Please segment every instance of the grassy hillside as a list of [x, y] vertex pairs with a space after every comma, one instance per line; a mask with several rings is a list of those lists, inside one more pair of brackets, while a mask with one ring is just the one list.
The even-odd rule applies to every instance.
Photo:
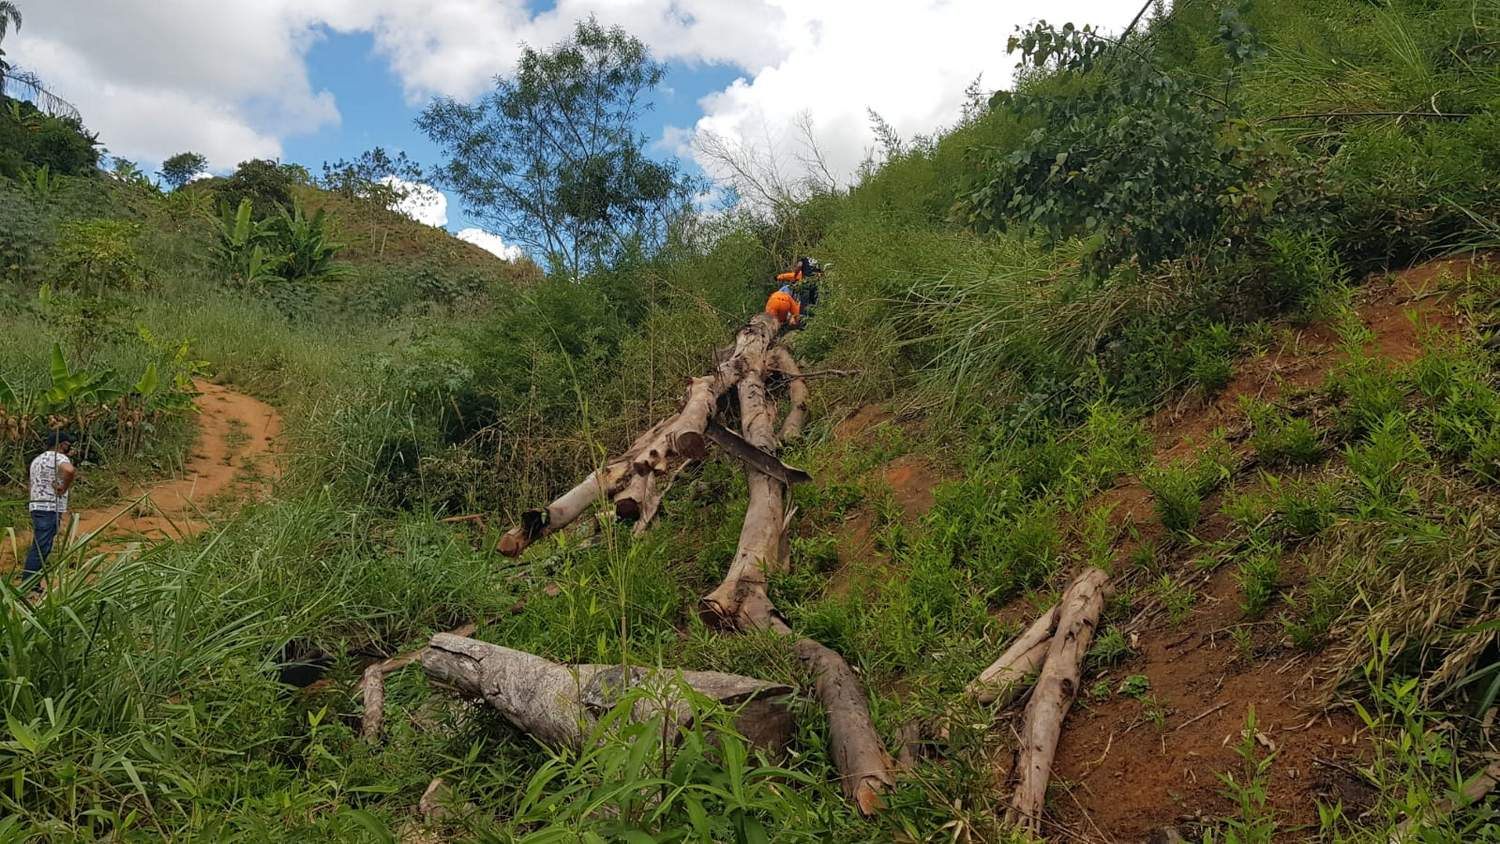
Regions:
[[[126, 561], [80, 549], [65, 564], [81, 571], [32, 605], [8, 589], [0, 648], [8, 732], [0, 747], [0, 833], [20, 839], [187, 838], [274, 840], [710, 840], [995, 841], [1018, 837], [1002, 823], [1014, 713], [962, 703], [961, 691], [1083, 564], [1105, 567], [1117, 584], [1063, 739], [1047, 832], [1057, 840], [1137, 840], [1165, 825], [1201, 841], [1384, 841], [1407, 817], [1424, 816], [1426, 841], [1496, 840], [1495, 799], [1437, 811], [1495, 752], [1486, 714], [1495, 703], [1500, 420], [1493, 335], [1500, 299], [1500, 4], [1487, 0], [1178, 2], [1115, 46], [1073, 29], [1021, 32], [1019, 81], [939, 136], [889, 143], [882, 163], [847, 190], [812, 194], [784, 213], [696, 220], [661, 250], [577, 280], [544, 279], [366, 204], [296, 186], [306, 211], [326, 210], [344, 275], [313, 281], [235, 281], [215, 256], [220, 227], [209, 184], [165, 195], [92, 175], [39, 180], [34, 169], [0, 186], [1, 301], [5, 499], [46, 418], [22, 398], [46, 392], [54, 342], [70, 369], [110, 375], [121, 395], [57, 404], [87, 421], [98, 450], [79, 496], [85, 507], [170, 467], [193, 435], [178, 389], [134, 390], [152, 362], [166, 383], [201, 374], [272, 401], [288, 419], [276, 492], [191, 541], [150, 546]], [[824, 722], [786, 640], [713, 634], [695, 610], [733, 555], [746, 493], [734, 467], [712, 458], [677, 481], [659, 524], [639, 539], [608, 529], [597, 545], [564, 535], [511, 562], [489, 550], [522, 510], [550, 499], [667, 412], [798, 253], [829, 264], [819, 314], [793, 342], [805, 368], [859, 371], [813, 382], [813, 429], [787, 458], [818, 478], [796, 489], [792, 569], [771, 591], [793, 628], [839, 651], [863, 674], [878, 732], [894, 755], [915, 723], [928, 738], [877, 818], [861, 819], [839, 795]], [[360, 742], [355, 684], [362, 667], [469, 621], [480, 638], [563, 661], [626, 662], [739, 672], [799, 687], [797, 753], [766, 768], [728, 752], [660, 772], [649, 738], [627, 733], [583, 754], [555, 754], [411, 671], [391, 676], [385, 741]], [[418, 799], [441, 775], [462, 811], [424, 817]], [[326, 681], [292, 689], [282, 668], [314, 654]], [[150, 435], [130, 439], [120, 421], [128, 408], [146, 412]], [[695, 735], [725, 730], [714, 716]]]

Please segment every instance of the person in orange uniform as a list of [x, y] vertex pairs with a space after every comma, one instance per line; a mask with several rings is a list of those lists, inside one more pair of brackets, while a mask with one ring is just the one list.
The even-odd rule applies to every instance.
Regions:
[[800, 302], [789, 285], [784, 285], [769, 297], [764, 311], [773, 316], [783, 325], [797, 326], [800, 322], [802, 309]]
[[804, 316], [811, 316], [810, 306], [817, 302], [817, 284], [814, 278], [822, 274], [822, 267], [809, 257], [800, 256], [793, 270], [778, 274], [775, 280], [783, 284], [768, 300], [766, 311], [776, 316], [784, 324], [799, 325]]

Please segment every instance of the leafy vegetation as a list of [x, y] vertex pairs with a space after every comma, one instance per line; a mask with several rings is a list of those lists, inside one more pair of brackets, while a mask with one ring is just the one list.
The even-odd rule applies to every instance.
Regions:
[[[1083, 682], [1124, 696], [1172, 742], [1168, 695], [1142, 672], [1124, 621], [1141, 614], [1188, 627], [1220, 604], [1201, 584], [1218, 564], [1246, 616], [1223, 657], [1244, 672], [1292, 647], [1363, 709], [1371, 754], [1356, 774], [1375, 794], [1369, 806], [1322, 806], [1321, 834], [1332, 840], [1381, 840], [1416, 815], [1442, 840], [1481, 840], [1494, 831], [1491, 806], [1429, 813], [1475, 766], [1474, 706], [1494, 696], [1492, 571], [1500, 457], [1494, 354], [1466, 321], [1405, 366], [1389, 366], [1357, 321], [1355, 284], [1368, 273], [1495, 240], [1500, 9], [1461, 0], [1213, 3], [1183, 0], [1116, 40], [1072, 25], [1017, 33], [1018, 82], [935, 137], [888, 143], [850, 189], [816, 189], [758, 210], [694, 218], [681, 173], [646, 156], [633, 119], [661, 70], [636, 39], [587, 21], [553, 49], [535, 50], [477, 106], [438, 101], [423, 121], [448, 156], [440, 171], [468, 208], [548, 264], [503, 263], [390, 211], [413, 163], [383, 150], [326, 166], [317, 184], [297, 165], [247, 161], [229, 178], [188, 180], [166, 195], [137, 178], [101, 178], [94, 139], [12, 102], [0, 121], [0, 440], [6, 444], [1, 513], [19, 526], [23, 460], [63, 421], [87, 434], [81, 506], [116, 500], [113, 485], [155, 477], [187, 450], [193, 379], [207, 376], [275, 402], [288, 420], [275, 501], [246, 506], [194, 540], [149, 546], [124, 562], [96, 547], [67, 550], [45, 598], [0, 594], [0, 676], [5, 682], [0, 837], [351, 840], [421, 832], [472, 840], [1008, 840], [994, 783], [995, 715], [953, 703], [1076, 565], [1106, 565], [1122, 585]], [[377, 745], [356, 738], [354, 683], [365, 664], [477, 619], [479, 637], [556, 658], [729, 670], [811, 687], [785, 640], [709, 632], [692, 608], [733, 554], [745, 490], [736, 472], [712, 460], [679, 478], [657, 527], [639, 539], [608, 527], [596, 542], [562, 536], [515, 563], [496, 562], [493, 529], [560, 490], [672, 409], [680, 385], [766, 296], [770, 274], [810, 252], [831, 266], [818, 316], [795, 340], [805, 365], [859, 373], [816, 382], [817, 421], [789, 459], [820, 479], [797, 488], [793, 570], [772, 585], [788, 623], [845, 654], [869, 688], [875, 726], [893, 750], [905, 723], [946, 719], [944, 758], [918, 761], [878, 819], [858, 818], [837, 792], [824, 721], [801, 693], [795, 754], [774, 762], [753, 757], [711, 708], [670, 748], [650, 724], [610, 730], [578, 754], [547, 753], [485, 711], [430, 688], [416, 671], [391, 676], [389, 736]], [[1231, 383], [1236, 358], [1315, 321], [1346, 328], [1330, 389], [1239, 411], [1250, 428], [1158, 465], [1159, 410], [1199, 406]], [[1234, 841], [1286, 836], [1252, 721], [1212, 835]], [[883, 474], [897, 458], [921, 461], [950, 479], [921, 512]], [[1169, 538], [1100, 503], [1138, 478], [1151, 490]], [[1494, 308], [1493, 270], [1441, 286], [1481, 315]], [[414, 807], [435, 775], [451, 788], [451, 813], [424, 823]], [[597, 112], [607, 127], [580, 147], [546, 133]], [[621, 85], [552, 101], [555, 88], [613, 73]], [[882, 402], [899, 416], [862, 430], [836, 421]], [[286, 672], [313, 656], [328, 682], [293, 690]], [[1223, 486], [1224, 536], [1204, 512]], [[477, 176], [496, 161], [518, 165], [505, 179]], [[439, 520], [480, 512], [483, 525]], [[1238, 473], [1248, 450], [1262, 472]], [[539, 205], [506, 200], [539, 189]]]

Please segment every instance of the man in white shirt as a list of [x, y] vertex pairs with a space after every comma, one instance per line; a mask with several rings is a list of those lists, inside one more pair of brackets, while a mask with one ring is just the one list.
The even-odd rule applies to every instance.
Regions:
[[66, 432], [55, 432], [47, 438], [48, 449], [31, 461], [29, 470], [30, 492], [29, 506], [33, 529], [33, 541], [24, 566], [23, 584], [29, 583], [33, 590], [39, 589], [42, 567], [51, 550], [68, 508], [68, 494], [77, 476], [76, 469], [69, 456], [75, 438]]

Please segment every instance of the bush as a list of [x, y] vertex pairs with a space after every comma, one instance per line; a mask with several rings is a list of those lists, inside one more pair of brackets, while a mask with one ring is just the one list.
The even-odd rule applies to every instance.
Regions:
[[1256, 618], [1262, 616], [1276, 594], [1280, 571], [1281, 548], [1274, 547], [1253, 552], [1239, 563], [1237, 577], [1242, 595], [1242, 609], [1247, 617]]
[[18, 180], [33, 168], [47, 167], [55, 175], [91, 175], [98, 166], [100, 154], [97, 137], [89, 132], [78, 122], [46, 115], [39, 111], [30, 103], [0, 95], [0, 175]]
[[146, 272], [135, 243], [140, 234], [140, 225], [113, 219], [89, 219], [65, 222], [60, 226], [57, 243], [52, 254], [50, 270], [59, 288], [68, 288], [87, 295], [95, 295], [139, 289], [146, 283]]
[[243, 200], [250, 200], [255, 220], [273, 217], [281, 207], [289, 207], [292, 203], [292, 186], [298, 182], [298, 173], [290, 167], [271, 160], [255, 159], [240, 163], [235, 172], [229, 178], [203, 182], [212, 189], [221, 205], [236, 210]]

